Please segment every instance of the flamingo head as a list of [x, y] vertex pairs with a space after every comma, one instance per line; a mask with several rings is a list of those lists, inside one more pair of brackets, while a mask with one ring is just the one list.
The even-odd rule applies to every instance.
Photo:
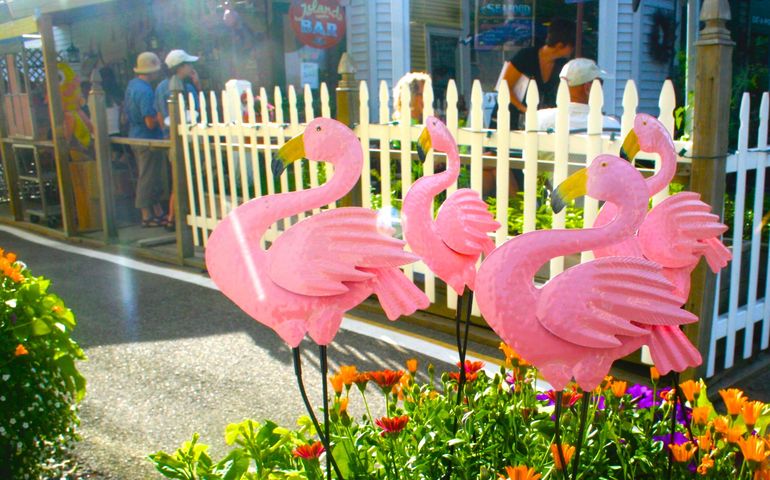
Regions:
[[648, 114], [638, 113], [635, 118], [633, 127], [626, 137], [622, 146], [620, 156], [632, 162], [639, 151], [652, 152], [659, 152], [665, 147], [673, 149], [673, 145], [660, 145], [661, 140], [670, 143], [671, 138], [669, 133], [665, 126], [656, 118]]
[[440, 152], [449, 152], [456, 149], [456, 143], [452, 135], [449, 130], [443, 122], [434, 116], [428, 116], [425, 122], [425, 127], [418, 138], [417, 149], [420, 160], [423, 162], [428, 151], [432, 148]]
[[596, 199], [610, 202], [619, 205], [631, 203], [635, 205], [639, 203], [642, 209], [646, 209], [646, 204], [649, 194], [644, 178], [631, 164], [619, 157], [611, 155], [604, 154], [596, 157], [588, 168], [580, 169], [565, 180], [554, 190], [551, 199], [552, 208], [555, 213], [559, 212], [570, 202], [581, 196], [587, 195]]
[[[346, 160], [350, 162], [351, 157], [350, 152], [357, 152], [355, 158], [362, 159], [362, 152], [359, 141], [354, 132], [341, 122], [327, 118], [316, 118], [307, 125], [303, 133], [292, 138], [279, 149], [272, 161], [272, 171], [275, 176], [280, 176], [291, 163], [304, 158], [309, 160], [330, 163], [336, 165]], [[355, 166], [346, 165], [346, 168], [354, 168]]]

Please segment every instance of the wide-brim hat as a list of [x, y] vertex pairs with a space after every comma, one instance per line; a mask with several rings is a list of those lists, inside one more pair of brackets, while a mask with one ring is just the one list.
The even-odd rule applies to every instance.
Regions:
[[161, 63], [159, 58], [154, 52], [142, 52], [137, 58], [137, 63], [133, 70], [137, 74], [148, 74], [155, 73], [161, 70]]

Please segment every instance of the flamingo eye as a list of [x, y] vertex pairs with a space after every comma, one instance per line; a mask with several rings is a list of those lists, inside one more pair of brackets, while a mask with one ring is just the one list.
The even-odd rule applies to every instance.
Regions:
[[317, 126], [316, 129], [317, 132], [320, 132], [321, 131], [321, 127], [319, 126]]
[[605, 167], [607, 166], [607, 162], [602, 162], [601, 165], [601, 167]]

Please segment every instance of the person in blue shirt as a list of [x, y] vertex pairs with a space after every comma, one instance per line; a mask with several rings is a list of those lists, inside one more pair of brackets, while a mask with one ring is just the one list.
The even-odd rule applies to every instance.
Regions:
[[[137, 58], [137, 64], [134, 70], [136, 77], [129, 82], [125, 93], [124, 110], [129, 126], [129, 137], [144, 139], [162, 139], [162, 131], [157, 116], [154, 91], [151, 83], [156, 80], [161, 68], [160, 59], [153, 52], [143, 52]], [[141, 210], [142, 222], [143, 227], [165, 226], [165, 222], [161, 201], [165, 195], [163, 157], [160, 151], [147, 146], [131, 145], [137, 163], [138, 175], [136, 190], [135, 207]]]
[[[168, 101], [170, 94], [169, 80], [176, 75], [184, 85], [185, 100], [187, 101], [191, 93], [196, 113], [198, 109], [198, 93], [200, 86], [197, 73], [192, 65], [200, 58], [192, 55], [180, 49], [176, 49], [169, 52], [164, 60], [169, 71], [169, 76], [159, 83], [155, 91], [155, 107], [158, 116], [158, 120], [162, 126], [163, 138], [169, 138], [170, 132], [170, 121], [168, 111]], [[174, 194], [172, 190], [169, 200], [168, 215], [165, 219], [166, 229], [173, 230], [174, 223]], [[188, 119], [189, 122], [195, 119]]]

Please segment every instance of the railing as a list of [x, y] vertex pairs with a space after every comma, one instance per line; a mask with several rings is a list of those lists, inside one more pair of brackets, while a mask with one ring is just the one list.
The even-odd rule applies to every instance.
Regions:
[[[623, 137], [631, 127], [638, 102], [635, 85], [629, 81], [624, 96], [621, 132], [602, 133], [602, 115], [603, 95], [598, 80], [591, 91], [588, 133], [569, 133], [569, 93], [565, 81], [560, 87], [557, 100], [558, 113], [555, 131], [538, 131], [538, 111], [532, 107], [527, 110], [525, 131], [510, 131], [507, 116], [501, 115], [497, 129], [485, 129], [482, 122], [483, 95], [479, 81], [473, 85], [468, 126], [462, 126], [457, 107], [458, 95], [454, 81], [447, 88], [445, 121], [457, 140], [466, 173], [461, 180], [476, 191], [489, 190], [496, 206], [508, 206], [512, 196], [509, 185], [511, 169], [523, 170], [522, 227], [517, 233], [502, 227], [494, 236], [498, 246], [514, 234], [533, 230], [538, 227], [539, 208], [538, 175], [547, 174], [552, 185], [566, 179], [569, 169], [585, 166], [586, 160], [602, 153], [617, 154]], [[183, 115], [179, 130], [183, 140], [184, 161], [189, 200], [188, 224], [192, 227], [194, 244], [205, 247], [209, 233], [225, 215], [238, 205], [256, 196], [316, 187], [331, 173], [329, 164], [323, 171], [310, 167], [307, 161], [295, 162], [291, 170], [278, 179], [273, 178], [270, 163], [273, 152], [289, 138], [302, 132], [296, 90], [291, 86], [288, 91], [288, 120], [280, 107], [276, 109], [274, 122], [258, 122], [251, 94], [246, 105], [246, 121], [221, 121], [220, 116], [220, 99], [224, 118], [242, 118], [240, 111], [234, 117], [230, 111], [233, 99], [211, 93], [199, 97], [200, 114], [198, 123], [188, 124], [183, 117], [196, 118], [195, 114]], [[380, 84], [377, 106], [379, 122], [370, 122], [370, 96], [366, 82], [360, 82], [360, 122], [355, 128], [364, 150], [364, 163], [360, 185], [361, 206], [382, 208], [398, 222], [398, 208], [420, 168], [413, 147], [423, 126], [393, 120], [389, 106], [389, 89], [385, 82]], [[456, 307], [456, 294], [446, 289], [421, 262], [404, 269], [408, 276], [418, 281], [438, 311], [449, 313]], [[667, 81], [663, 86], [659, 102], [662, 122], [673, 132], [675, 99], [673, 85]], [[541, 272], [543, 281], [563, 271], [566, 262], [572, 263], [592, 258], [586, 251], [580, 258], [551, 260], [550, 267]], [[592, 224], [599, 208], [596, 200], [585, 199], [582, 213], [575, 213], [588, 225]], [[285, 228], [306, 216], [300, 215], [273, 226], [262, 241], [272, 241]], [[432, 175], [444, 156], [430, 152], [422, 166], [423, 175]], [[304, 123], [314, 118], [312, 91], [306, 87], [303, 92]], [[425, 83], [423, 118], [432, 114], [433, 94], [430, 84]], [[402, 91], [400, 118], [410, 118], [410, 91], [407, 87]], [[323, 84], [320, 90], [321, 116], [329, 116], [329, 94]], [[534, 106], [540, 102], [534, 82], [528, 90], [527, 105]], [[565, 228], [565, 212], [553, 215], [552, 228]], [[497, 220], [504, 225], [509, 224], [508, 208], [497, 208]], [[271, 103], [283, 105], [282, 93], [277, 87]], [[194, 105], [193, 98], [179, 98], [183, 109]], [[687, 152], [691, 146], [685, 142], [677, 142], [677, 151]], [[262, 102], [261, 119], [269, 119], [266, 102]], [[504, 105], [509, 102], [504, 88], [499, 101]], [[265, 89], [260, 89], [259, 98], [268, 99]], [[484, 182], [485, 175], [495, 182]]]
[[[740, 126], [737, 151], [727, 158], [727, 174], [735, 176], [735, 191], [726, 195], [726, 221], [732, 211], [732, 232], [725, 235], [725, 242], [733, 245], [733, 262], [717, 277], [717, 291], [715, 312], [708, 351], [707, 376], [711, 377], [721, 368], [728, 369], [734, 365], [736, 357], [747, 359], [768, 348], [770, 340], [770, 282], [767, 274], [770, 266], [767, 225], [770, 209], [766, 206], [765, 187], [765, 170], [770, 164], [770, 159], [767, 140], [769, 112], [768, 92], [764, 92], [760, 105], [756, 147], [749, 149], [750, 119], [750, 98], [748, 93], [744, 93], [740, 110]], [[733, 184], [728, 176], [728, 187]]]

